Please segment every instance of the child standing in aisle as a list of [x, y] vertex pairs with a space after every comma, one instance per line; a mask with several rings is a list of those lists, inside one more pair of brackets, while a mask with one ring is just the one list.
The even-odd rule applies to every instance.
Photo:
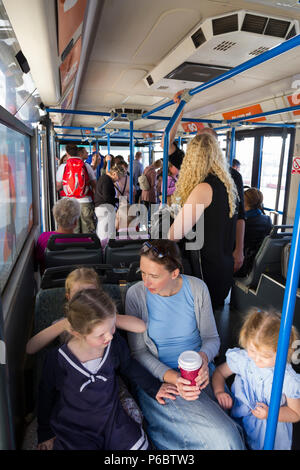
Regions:
[[[280, 315], [272, 312], [255, 309], [248, 314], [240, 332], [239, 343], [243, 349], [235, 348], [226, 351], [226, 362], [217, 367], [212, 378], [212, 384], [215, 395], [221, 407], [225, 409], [231, 409], [231, 416], [241, 423], [245, 432], [248, 445], [250, 449], [255, 450], [263, 449], [273, 378], [280, 324]], [[293, 344], [297, 337], [297, 332], [293, 326], [291, 333], [288, 356], [283, 385], [274, 450], [290, 450], [292, 441], [292, 423], [300, 421], [300, 375], [295, 372], [290, 364], [293, 352]], [[224, 391], [225, 381], [231, 374], [236, 374], [231, 390], [234, 398]]]

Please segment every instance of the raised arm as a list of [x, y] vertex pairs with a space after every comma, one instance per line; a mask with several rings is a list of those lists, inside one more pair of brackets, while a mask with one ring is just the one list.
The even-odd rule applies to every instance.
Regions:
[[[176, 150], [176, 146], [174, 145], [174, 141], [176, 136], [177, 130], [180, 123], [183, 115], [184, 109], [183, 109], [175, 122], [169, 133], [169, 155], [170, 155]], [[184, 90], [180, 90], [174, 95], [173, 99], [175, 103], [179, 104], [181, 95], [182, 94]], [[161, 143], [161, 147], [164, 148], [164, 141], [165, 133], [163, 133]]]
[[34, 354], [46, 346], [50, 343], [61, 334], [69, 328], [69, 324], [68, 319], [64, 318], [53, 324], [47, 328], [41, 331], [34, 336], [27, 342], [26, 349], [26, 354]]
[[116, 317], [116, 327], [130, 332], [137, 333], [142, 333], [147, 330], [146, 329], [146, 325], [144, 321], [139, 318], [136, 317], [131, 315], [123, 315], [117, 314]]

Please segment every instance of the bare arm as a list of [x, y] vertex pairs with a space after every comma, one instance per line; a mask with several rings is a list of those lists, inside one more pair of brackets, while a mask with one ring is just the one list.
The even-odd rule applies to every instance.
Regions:
[[200, 183], [193, 189], [182, 208], [180, 210], [168, 232], [168, 237], [170, 240], [179, 241], [191, 231], [193, 227], [199, 219], [202, 214], [204, 209], [208, 207], [211, 204], [213, 193], [211, 186], [207, 183]]
[[243, 219], [239, 219], [237, 220], [236, 229], [236, 233], [235, 248], [233, 252], [234, 262], [234, 272], [235, 272], [240, 269], [243, 264], [244, 260], [244, 242], [245, 224], [245, 220]]
[[[300, 399], [295, 399], [287, 398], [287, 405], [281, 406], [279, 410], [278, 421], [283, 422], [295, 423], [300, 421]], [[269, 407], [264, 403], [257, 402], [255, 410], [250, 410], [254, 416], [259, 419], [267, 419], [269, 410]]]
[[[173, 142], [174, 142], [176, 135], [178, 127], [181, 121], [183, 115], [184, 109], [183, 109], [175, 122], [169, 133], [169, 155], [171, 155], [176, 149], [176, 148]], [[174, 102], [179, 104], [180, 102], [180, 97], [184, 90], [180, 90], [175, 94], [173, 98]], [[162, 136], [161, 144], [161, 148], [164, 148], [164, 142], [165, 132]]]
[[116, 317], [116, 326], [121, 329], [135, 333], [142, 333], [147, 330], [146, 329], [146, 325], [144, 321], [136, 317], [129, 315], [123, 315], [117, 314]]
[[214, 393], [219, 403], [222, 408], [227, 409], [231, 408], [233, 403], [231, 396], [225, 392], [225, 379], [232, 375], [233, 373], [228, 366], [226, 362], [216, 368], [213, 374], [212, 379], [212, 385]]
[[34, 354], [39, 351], [46, 346], [63, 332], [69, 329], [69, 324], [68, 319], [64, 318], [45, 329], [41, 331], [34, 336], [27, 342], [26, 349], [26, 354]]

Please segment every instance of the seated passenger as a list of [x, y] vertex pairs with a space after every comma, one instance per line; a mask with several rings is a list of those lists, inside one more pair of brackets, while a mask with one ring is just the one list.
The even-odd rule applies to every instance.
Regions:
[[[220, 405], [225, 409], [231, 409], [231, 416], [241, 423], [244, 429], [248, 446], [252, 450], [263, 450], [272, 386], [277, 346], [281, 320], [280, 315], [269, 311], [261, 311], [257, 309], [253, 309], [246, 318], [240, 332], [239, 341], [242, 348], [234, 348], [226, 351], [226, 362], [217, 367], [213, 375], [212, 382], [215, 394]], [[295, 372], [290, 362], [298, 334], [293, 326], [289, 342], [287, 365], [285, 369], [279, 413], [274, 445], [274, 450], [290, 450], [292, 443], [292, 423], [300, 422], [300, 375]], [[224, 391], [225, 380], [233, 374], [236, 375], [231, 389], [233, 397]]]
[[[53, 208], [53, 213], [57, 226], [57, 230], [55, 231], [43, 232], [38, 238], [35, 249], [35, 258], [40, 267], [41, 275], [44, 271], [44, 253], [50, 236], [54, 234], [74, 234], [80, 215], [81, 207], [78, 201], [73, 198], [63, 198], [56, 202]], [[57, 239], [55, 243], [67, 243], [74, 242], [74, 240], [66, 238], [67, 239]], [[75, 238], [77, 243], [89, 241], [89, 238]]]
[[[74, 270], [67, 277], [65, 283], [65, 297], [68, 302], [78, 291], [88, 289], [95, 289], [100, 290], [102, 289], [99, 277], [96, 271], [92, 268], [81, 267]], [[59, 336], [62, 342], [66, 342], [70, 326], [66, 317], [63, 317], [50, 326], [36, 334], [27, 342], [26, 349], [26, 354], [34, 354], [36, 353], [49, 344]], [[146, 328], [145, 323], [141, 320], [129, 315], [122, 315], [116, 314], [116, 327], [128, 331], [139, 333], [143, 333]]]
[[244, 251], [244, 262], [240, 270], [234, 275], [238, 277], [244, 277], [250, 272], [256, 255], [265, 237], [270, 233], [272, 226], [271, 218], [264, 214], [263, 205], [263, 195], [261, 191], [256, 188], [249, 188], [244, 192], [245, 220]]
[[38, 411], [38, 449], [75, 450], [148, 450], [149, 446], [147, 438], [141, 426], [132, 419], [122, 407], [119, 397], [119, 388], [116, 376], [117, 371], [124, 375], [135, 384], [140, 386], [152, 397], [161, 400], [166, 394], [166, 388], [135, 360], [131, 358], [126, 341], [115, 331], [116, 315], [116, 306], [109, 296], [102, 290], [88, 289], [77, 292], [67, 305], [67, 317], [70, 324], [71, 339], [65, 344], [48, 352], [45, 362], [39, 390]]
[[[130, 287], [126, 296], [126, 313], [144, 320], [147, 325], [147, 331], [142, 334], [128, 333], [129, 345], [133, 356], [156, 377], [167, 384], [169, 394], [163, 407], [141, 389], [137, 387], [137, 397], [147, 424], [147, 432], [156, 448], [165, 450], [244, 449], [243, 440], [235, 423], [216, 405], [209, 383], [210, 372], [213, 368], [212, 362], [219, 350], [220, 342], [212, 309], [208, 288], [202, 280], [182, 274], [182, 264], [179, 247], [175, 242], [167, 240], [152, 240], [145, 242], [141, 250], [140, 267], [143, 280]], [[178, 357], [185, 350], [193, 350], [201, 356], [203, 363], [195, 380], [196, 385], [181, 377], [178, 367]]]

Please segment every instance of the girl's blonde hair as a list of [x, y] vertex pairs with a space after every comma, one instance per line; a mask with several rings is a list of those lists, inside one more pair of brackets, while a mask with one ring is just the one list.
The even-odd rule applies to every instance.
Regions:
[[234, 182], [231, 177], [227, 163], [223, 155], [216, 138], [209, 134], [205, 133], [204, 134], [195, 136], [188, 145], [187, 150], [180, 169], [178, 180], [176, 184], [176, 189], [172, 197], [172, 202], [178, 201], [179, 197], [181, 206], [183, 206], [191, 192], [198, 184], [203, 182], [207, 176], [211, 173], [215, 174], [224, 184], [228, 195], [229, 212], [229, 216], [233, 217], [236, 207], [237, 191]]
[[[277, 350], [277, 346], [281, 321], [281, 317], [279, 313], [275, 311], [265, 311], [255, 308], [250, 310], [246, 317], [240, 332], [239, 339], [239, 343], [242, 348], [247, 349], [250, 341], [258, 350], [262, 347], [272, 349], [275, 353]], [[287, 361], [290, 362], [293, 351], [292, 344], [298, 337], [298, 333], [295, 327], [293, 326], [291, 331]]]
[[66, 295], [70, 295], [71, 290], [74, 283], [79, 282], [86, 284], [94, 285], [96, 289], [100, 290], [101, 286], [101, 285], [99, 277], [96, 271], [92, 268], [80, 267], [71, 272], [67, 277], [65, 283], [65, 287]]
[[114, 302], [105, 291], [94, 289], [87, 289], [77, 292], [71, 299], [66, 306], [66, 316], [73, 330], [83, 335], [87, 335], [91, 333], [95, 326], [112, 317], [116, 314], [116, 306]]

